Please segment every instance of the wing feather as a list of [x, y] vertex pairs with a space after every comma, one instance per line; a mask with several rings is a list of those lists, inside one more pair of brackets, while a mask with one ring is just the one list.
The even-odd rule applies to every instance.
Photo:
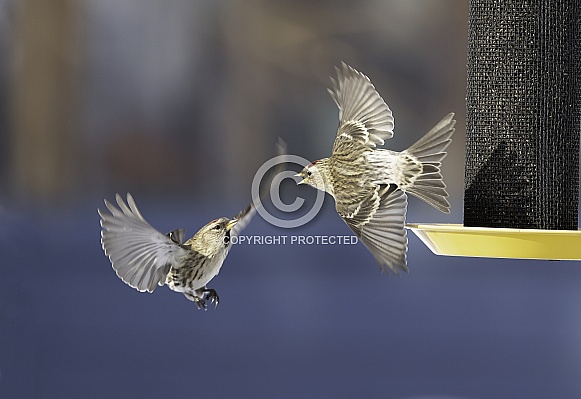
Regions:
[[374, 256], [382, 271], [389, 269], [398, 275], [400, 270], [408, 271], [406, 258], [407, 250], [407, 237], [405, 227], [405, 220], [407, 205], [407, 197], [405, 193], [393, 186], [376, 186], [374, 190], [353, 215], [342, 214], [341, 207], [337, 203], [337, 210], [347, 224]]
[[168, 235], [163, 234], [151, 226], [144, 218], [140, 212], [131, 194], [127, 194], [127, 204], [118, 193], [116, 197], [117, 206], [105, 200], [107, 211], [98, 210], [101, 220], [101, 239], [103, 250], [109, 258], [116, 273], [120, 279], [130, 286], [142, 292], [153, 292], [158, 285], [163, 285], [165, 278], [172, 264], [178, 259], [188, 254], [188, 250], [180, 246], [177, 240], [183, 237], [183, 230], [176, 230]]
[[393, 137], [394, 119], [391, 111], [367, 76], [342, 62], [341, 68], [336, 68], [337, 80], [331, 79], [333, 88], [328, 90], [339, 109], [339, 117], [340, 121], [334, 145], [333, 152], [341, 153], [345, 142], [355, 141], [359, 144], [371, 148], [384, 144], [384, 140]]
[[239, 220], [238, 221], [235, 226], [231, 230], [231, 236], [238, 236], [242, 230], [246, 227], [256, 213], [256, 209], [253, 203], [251, 203], [234, 218]]

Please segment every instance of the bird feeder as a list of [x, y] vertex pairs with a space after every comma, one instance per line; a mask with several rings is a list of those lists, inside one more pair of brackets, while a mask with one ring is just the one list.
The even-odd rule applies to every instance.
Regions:
[[581, 233], [578, 228], [579, 180], [579, 153], [581, 122], [581, 2], [577, 0], [469, 0], [467, 84], [466, 108], [467, 114], [464, 207], [464, 225], [413, 224], [407, 225], [434, 253], [444, 255], [512, 258], [581, 260]]

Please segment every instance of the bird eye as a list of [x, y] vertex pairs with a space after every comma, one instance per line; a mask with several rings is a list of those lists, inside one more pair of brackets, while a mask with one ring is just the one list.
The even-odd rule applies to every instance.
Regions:
[[308, 176], [311, 176], [312, 174], [311, 170], [310, 172], [309, 170], [307, 173]]
[[214, 230], [220, 230], [221, 228], [221, 226], [220, 225], [216, 225], [214, 228]]

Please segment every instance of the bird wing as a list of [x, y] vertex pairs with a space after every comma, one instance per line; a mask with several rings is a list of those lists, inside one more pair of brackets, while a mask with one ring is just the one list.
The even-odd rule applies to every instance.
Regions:
[[185, 229], [183, 228], [179, 228], [181, 229], [176, 229], [167, 234], [168, 237], [175, 243], [181, 246], [184, 243], [185, 239]]
[[177, 259], [187, 255], [188, 250], [179, 245], [183, 238], [183, 229], [175, 230], [166, 236], [151, 226], [143, 217], [138, 209], [132, 196], [127, 193], [127, 205], [118, 193], [115, 198], [119, 208], [105, 200], [105, 204], [109, 212], [98, 210], [101, 220], [101, 239], [103, 250], [109, 258], [116, 273], [125, 283], [141, 292], [153, 292], [157, 285], [163, 285], [165, 278], [171, 267]]
[[241, 231], [246, 227], [256, 213], [256, 209], [253, 203], [251, 203], [234, 218], [239, 220], [238, 221], [235, 226], [230, 230], [231, 237], [238, 236]]
[[337, 73], [337, 80], [331, 79], [333, 87], [329, 92], [339, 108], [339, 116], [340, 122], [333, 148], [333, 156], [336, 151], [342, 152], [342, 146], [353, 142], [371, 148], [384, 144], [384, 140], [393, 137], [394, 119], [391, 111], [367, 76], [359, 72], [343, 62], [341, 68], [335, 68]]
[[405, 225], [405, 219], [407, 204], [407, 197], [405, 193], [392, 185], [377, 185], [370, 191], [368, 196], [354, 209], [352, 203], [344, 204], [339, 196], [336, 200], [336, 209], [339, 214], [356, 235], [372, 253], [376, 259], [383, 272], [387, 267], [399, 275], [399, 270], [408, 271], [406, 264], [407, 240]]

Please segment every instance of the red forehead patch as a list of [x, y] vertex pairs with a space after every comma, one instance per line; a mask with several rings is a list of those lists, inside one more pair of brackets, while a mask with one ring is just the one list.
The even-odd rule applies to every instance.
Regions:
[[210, 225], [218, 221], [218, 219], [215, 219], [206, 224], [206, 226]]

